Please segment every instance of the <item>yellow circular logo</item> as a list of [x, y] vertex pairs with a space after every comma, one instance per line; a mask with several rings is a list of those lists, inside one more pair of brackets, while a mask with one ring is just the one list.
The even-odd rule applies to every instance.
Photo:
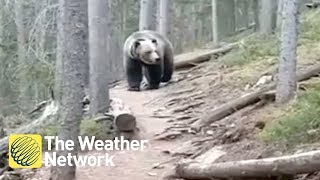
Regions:
[[12, 159], [18, 164], [22, 166], [30, 166], [34, 164], [39, 158], [41, 153], [40, 151], [40, 147], [37, 142], [33, 138], [25, 136], [24, 136], [17, 138], [11, 145], [11, 149], [10, 151]]

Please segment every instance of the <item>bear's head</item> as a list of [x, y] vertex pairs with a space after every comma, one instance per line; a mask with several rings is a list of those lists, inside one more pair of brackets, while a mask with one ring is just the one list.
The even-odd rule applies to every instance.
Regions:
[[159, 52], [158, 49], [158, 44], [156, 39], [139, 39], [135, 41], [134, 46], [134, 50], [135, 54], [143, 63], [151, 65], [159, 64], [161, 59], [160, 58]]

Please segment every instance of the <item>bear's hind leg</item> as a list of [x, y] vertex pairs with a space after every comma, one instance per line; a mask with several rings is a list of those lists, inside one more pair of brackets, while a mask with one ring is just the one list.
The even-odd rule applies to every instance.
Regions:
[[142, 67], [139, 61], [134, 60], [130, 59], [128, 59], [126, 63], [126, 73], [127, 77], [128, 85], [129, 86], [128, 91], [140, 91], [140, 84], [142, 80]]
[[162, 71], [161, 66], [157, 65], [147, 65], [149, 66], [144, 67], [145, 76], [146, 76], [148, 83], [148, 87], [146, 88], [150, 90], [153, 89], [158, 89], [160, 84], [161, 80]]

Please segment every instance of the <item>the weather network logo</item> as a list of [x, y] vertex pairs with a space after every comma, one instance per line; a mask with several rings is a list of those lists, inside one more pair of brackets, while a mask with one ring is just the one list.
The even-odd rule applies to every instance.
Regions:
[[34, 134], [13, 134], [9, 136], [9, 166], [12, 168], [40, 168], [42, 165], [42, 138], [40, 135]]

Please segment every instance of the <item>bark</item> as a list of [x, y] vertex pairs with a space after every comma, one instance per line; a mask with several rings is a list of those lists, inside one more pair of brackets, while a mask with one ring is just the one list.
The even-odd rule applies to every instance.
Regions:
[[189, 66], [193, 66], [199, 63], [210, 60], [211, 56], [217, 54], [221, 54], [226, 53], [233, 49], [236, 45], [237, 47], [237, 43], [233, 43], [235, 44], [230, 44], [223, 46], [223, 47], [211, 50], [207, 50], [202, 52], [191, 53], [187, 53], [176, 56], [174, 62], [175, 68], [184, 68]]
[[38, 52], [40, 52], [41, 56], [41, 58], [45, 59], [46, 54], [45, 50], [46, 51], [45, 47], [46, 41], [47, 32], [46, 31], [46, 26], [48, 13], [46, 7], [48, 2], [44, 0], [45, 1], [43, 1], [37, 5], [39, 5], [38, 9], [40, 17], [41, 15], [39, 24], [40, 26], [38, 35], [39, 41], [38, 48]]
[[218, 24], [217, 9], [217, 0], [212, 0], [212, 30], [213, 42], [215, 46], [218, 46], [219, 42], [218, 35]]
[[4, 0], [0, 0], [0, 5], [3, 7], [1, 8], [0, 9], [0, 22], [2, 25], [0, 27], [0, 50], [1, 54], [3, 50], [2, 49], [3, 47], [2, 46], [4, 45], [4, 41], [5, 37], [4, 38], [5, 33], [3, 32], [5, 32], [5, 28], [4, 25], [6, 21], [5, 13], [4, 12], [4, 8], [3, 8], [5, 5], [5, 4]]
[[[63, 21], [64, 13], [63, 11], [59, 11], [59, 13], [57, 13], [57, 39], [56, 56], [55, 67], [54, 82], [55, 80], [54, 85], [55, 98], [59, 103], [61, 98], [61, 94], [62, 72], [63, 69], [62, 64], [62, 55], [61, 46], [63, 38], [63, 34], [62, 31], [59, 30], [63, 28], [63, 27], [61, 22]], [[62, 3], [61, 0], [59, 0], [59, 4], [61, 7]]]
[[167, 36], [168, 32], [168, 25], [169, 9], [169, 1], [171, 0], [160, 0], [159, 11], [159, 28], [158, 30], [162, 35]]
[[297, 86], [296, 77], [296, 71], [297, 51], [298, 29], [298, 0], [284, 0], [283, 9], [283, 19], [281, 31], [281, 47], [279, 67], [278, 82], [276, 92], [277, 90], [276, 99], [277, 103], [285, 103], [292, 99], [295, 95], [296, 90]]
[[109, 95], [108, 82], [110, 75], [108, 69], [111, 61], [110, 56], [110, 47], [111, 33], [111, 20], [109, 11], [111, 11], [111, 0], [96, 0], [89, 3], [88, 9], [89, 19], [89, 27], [90, 61], [90, 87], [89, 85], [90, 93], [90, 115], [94, 116], [100, 113], [104, 113], [108, 109], [109, 103]]
[[[273, 95], [268, 93], [270, 91], [275, 89], [277, 84], [273, 83], [255, 92], [253, 92], [236, 99], [221, 106], [211, 112], [207, 113], [208, 115], [193, 124], [192, 123], [192, 128], [196, 129], [200, 129], [203, 127], [207, 126], [216, 121], [220, 120], [225, 117], [232, 114], [238, 110], [257, 102], [266, 97], [267, 96]], [[297, 80], [298, 82], [307, 80], [308, 79], [314, 76], [318, 76], [320, 72], [320, 64], [318, 64], [308, 69], [304, 72], [299, 73], [297, 76]]]
[[277, 15], [277, 28], [280, 27], [281, 27], [282, 20], [283, 16], [282, 18], [283, 9], [283, 6], [284, 0], [278, 0]]
[[[69, 139], [75, 141], [75, 147], [73, 151], [62, 150], [57, 152], [58, 157], [59, 155], [65, 156], [69, 153], [74, 156], [78, 155], [78, 137], [80, 129], [80, 122], [83, 115], [82, 102], [78, 100], [85, 98], [85, 91], [87, 59], [87, 25], [86, 21], [87, 15], [87, 0], [60, 0], [59, 10], [63, 15], [58, 23], [61, 23], [59, 30], [62, 36], [58, 45], [61, 52], [60, 60], [62, 63], [61, 104], [59, 109], [60, 125], [61, 125], [58, 134], [59, 138], [65, 141]], [[51, 176], [51, 180], [63, 180], [67, 179], [71, 180], [75, 179], [76, 166], [67, 166], [63, 167], [52, 167]]]
[[[28, 63], [25, 61], [27, 60], [26, 56], [27, 52], [27, 35], [26, 31], [25, 24], [24, 0], [16, 0], [14, 1], [15, 11], [15, 23], [17, 31], [17, 35], [18, 51], [17, 50], [18, 58], [18, 62], [21, 67]], [[28, 100], [26, 79], [25, 76], [20, 75], [19, 78], [19, 102], [20, 110], [25, 111], [27, 108]]]
[[219, 163], [201, 163], [194, 161], [188, 162], [184, 162], [180, 164], [176, 167], [176, 173], [178, 177], [186, 179], [209, 180], [216, 178], [221, 179], [240, 178], [244, 179], [251, 178], [262, 178], [279, 177], [284, 176], [286, 177], [299, 174], [308, 173], [312, 173], [320, 170], [320, 151], [312, 151], [310, 152], [280, 157], [261, 159], [248, 160]]
[[85, 2], [86, 3], [82, 5], [83, 17], [81, 17], [81, 22], [84, 24], [85, 28], [83, 28], [83, 33], [84, 39], [83, 37], [84, 42], [83, 49], [83, 54], [84, 52], [83, 58], [85, 58], [87, 62], [85, 65], [84, 75], [85, 81], [85, 87], [88, 88], [89, 86], [90, 75], [89, 68], [90, 68], [89, 65], [89, 30], [88, 9], [88, 5], [93, 2], [91, 0], [89, 4], [88, 2], [90, 1], [86, 0]]
[[154, 13], [153, 11], [154, 1], [152, 0], [140, 0], [140, 9], [139, 26], [139, 30], [152, 30], [153, 22], [154, 18], [153, 17]]
[[276, 26], [277, 7], [277, 1], [275, 0], [269, 1], [271, 0], [261, 0], [260, 11], [260, 22], [259, 20], [260, 28], [260, 32], [264, 34], [270, 34], [274, 33]]
[[259, 4], [260, 0], [253, 0], [253, 5], [254, 17], [254, 21], [255, 25], [254, 27], [255, 31], [258, 31], [260, 27], [259, 18], [259, 13], [260, 15], [259, 10]]

